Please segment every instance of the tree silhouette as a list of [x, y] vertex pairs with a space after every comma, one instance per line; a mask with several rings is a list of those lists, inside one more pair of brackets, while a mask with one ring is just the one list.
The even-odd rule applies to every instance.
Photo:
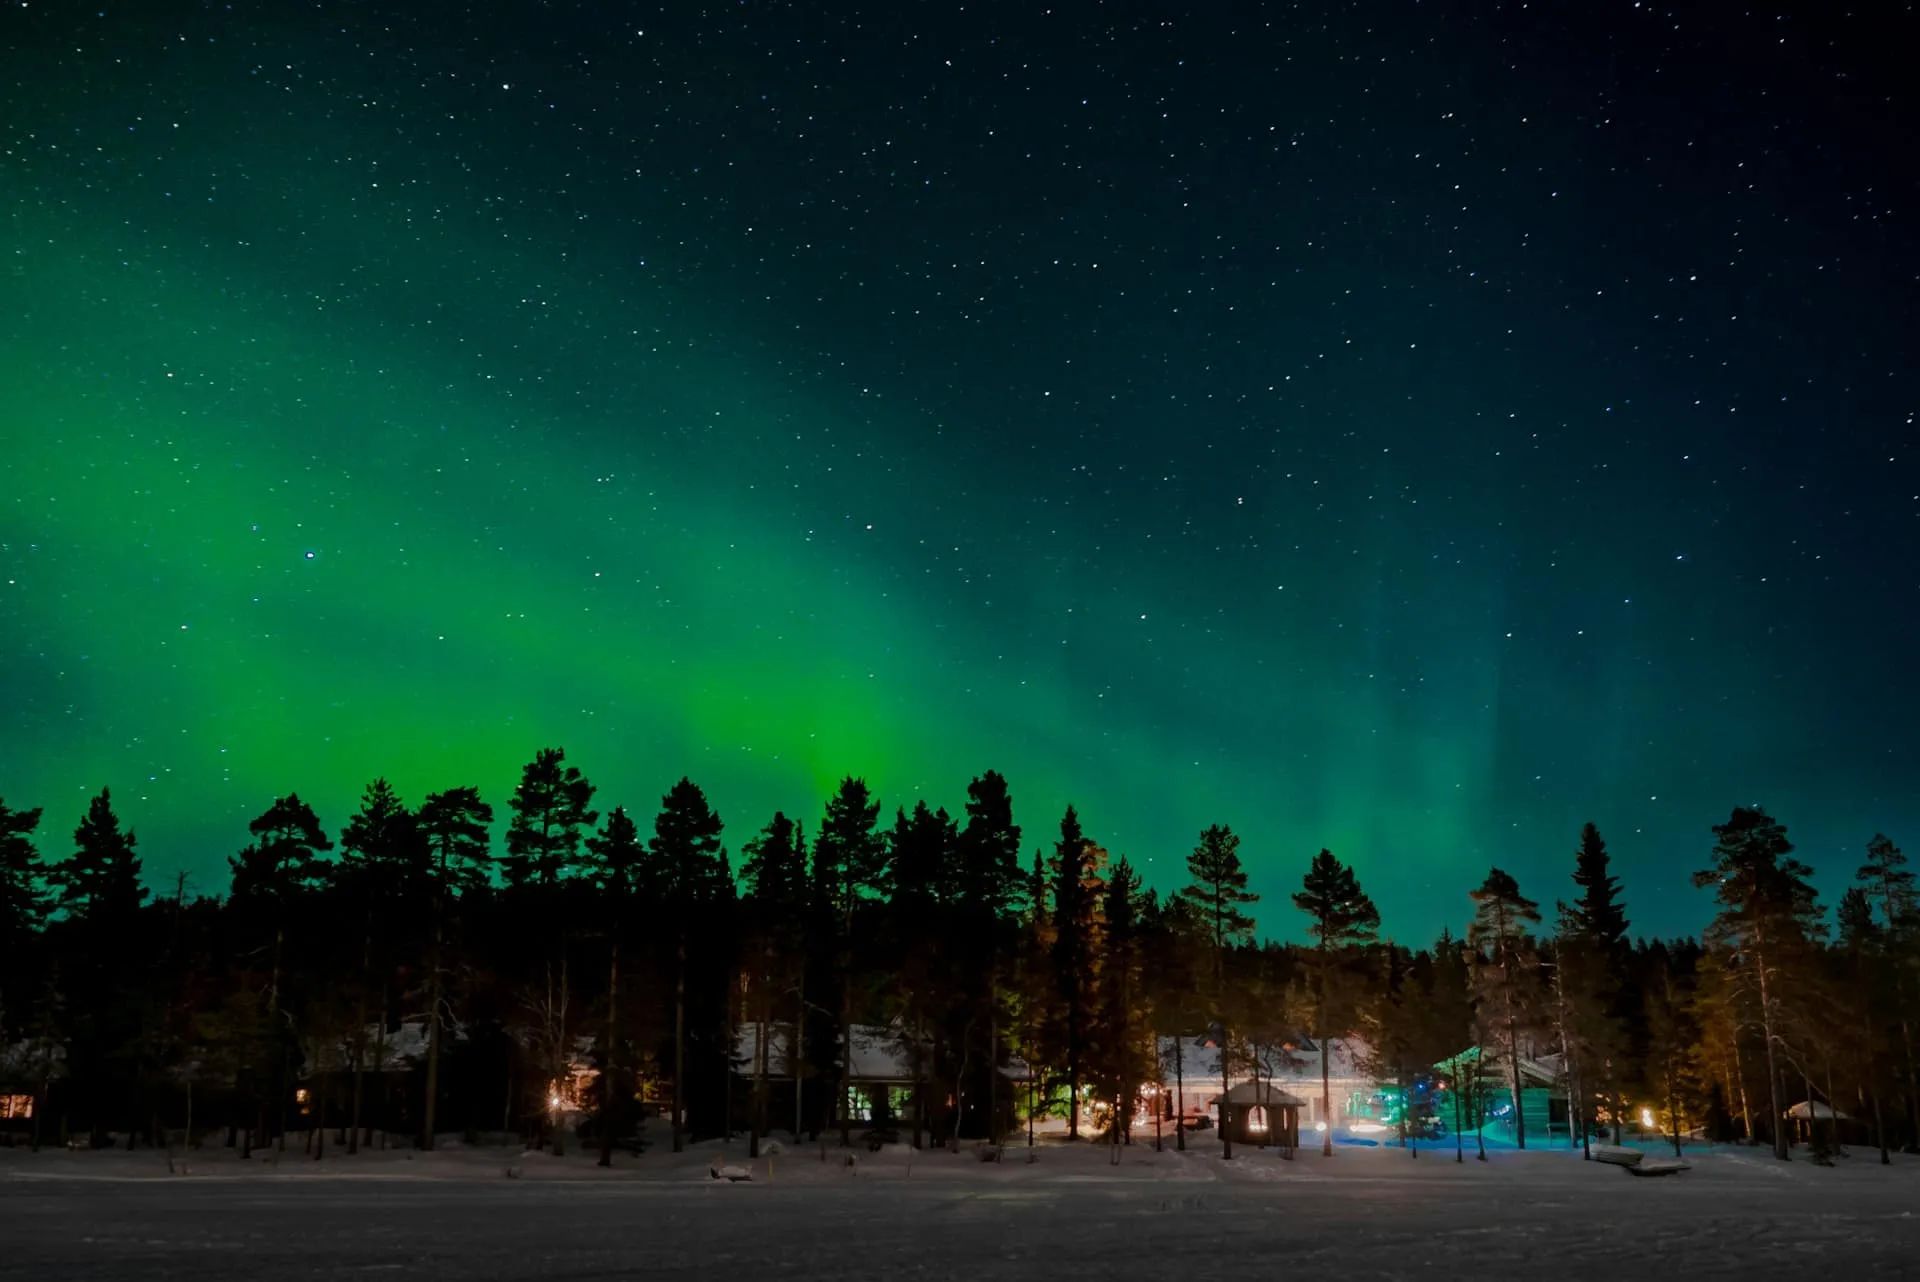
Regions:
[[585, 840], [590, 859], [589, 870], [599, 900], [609, 952], [605, 1031], [600, 1055], [602, 1096], [599, 1122], [601, 1143], [598, 1165], [610, 1167], [616, 1129], [625, 1121], [618, 1106], [623, 1094], [619, 1087], [618, 1025], [621, 940], [632, 904], [640, 889], [648, 855], [637, 828], [623, 807], [616, 806], [609, 812], [602, 830]]
[[1227, 949], [1251, 938], [1255, 919], [1241, 910], [1241, 906], [1258, 902], [1258, 895], [1246, 891], [1247, 877], [1238, 855], [1239, 839], [1228, 827], [1215, 824], [1202, 831], [1198, 844], [1188, 857], [1189, 884], [1180, 889], [1179, 895], [1194, 907], [1208, 933], [1212, 947], [1212, 973], [1215, 1015], [1220, 1027], [1220, 1057], [1222, 1084], [1221, 1133], [1224, 1158], [1232, 1158], [1230, 1112], [1225, 1093], [1230, 1085], [1230, 1057], [1232, 1038], [1227, 1012], [1229, 1003], [1224, 974]]
[[1052, 865], [1052, 927], [1051, 970], [1055, 987], [1054, 1033], [1051, 1039], [1069, 1089], [1068, 1117], [1070, 1138], [1078, 1139], [1083, 1085], [1087, 1073], [1092, 1045], [1099, 950], [1100, 865], [1104, 852], [1084, 835], [1075, 807], [1069, 805], [1063, 816]]
[[884, 890], [887, 877], [887, 846], [875, 828], [880, 808], [863, 779], [847, 776], [829, 800], [813, 845], [813, 880], [837, 927], [836, 972], [839, 1017], [835, 1048], [838, 1067], [836, 1095], [829, 1118], [838, 1120], [842, 1145], [850, 1144], [852, 1047], [851, 1042], [856, 967], [855, 930], [862, 902]]
[[1512, 1092], [1511, 1096], [1517, 1147], [1524, 1149], [1526, 1140], [1518, 1025], [1526, 1000], [1519, 987], [1527, 964], [1524, 954], [1528, 926], [1541, 921], [1537, 903], [1523, 896], [1513, 876], [1493, 867], [1482, 885], [1470, 895], [1476, 907], [1476, 916], [1468, 931], [1468, 944], [1489, 959], [1481, 969], [1484, 986], [1492, 989], [1500, 1002]]
[[74, 833], [74, 854], [53, 869], [53, 878], [59, 889], [58, 905], [77, 921], [98, 927], [126, 923], [149, 895], [141, 883], [141, 860], [135, 852], [137, 841], [132, 830], [123, 831], [111, 803], [110, 789], [105, 788], [93, 799]]
[[1625, 1107], [1620, 1069], [1628, 1053], [1626, 1009], [1633, 988], [1628, 971], [1631, 950], [1627, 917], [1619, 897], [1619, 880], [1611, 875], [1608, 849], [1597, 827], [1591, 821], [1583, 826], [1572, 879], [1580, 892], [1572, 903], [1560, 902], [1553, 975], [1560, 1030], [1569, 1078], [1570, 1120], [1578, 1126], [1585, 1146], [1589, 1077], [1596, 1074], [1619, 1140], [1623, 1134]]
[[42, 816], [42, 810], [12, 810], [0, 799], [0, 1046], [6, 1045], [10, 1018], [24, 1003], [25, 994], [30, 991], [30, 966], [51, 899], [44, 885], [48, 869], [42, 863], [32, 839]]
[[1324, 848], [1314, 857], [1303, 880], [1303, 889], [1293, 895], [1294, 906], [1312, 919], [1310, 933], [1315, 942], [1317, 981], [1315, 1040], [1319, 1043], [1322, 1081], [1322, 1117], [1327, 1125], [1323, 1135], [1323, 1156], [1333, 1156], [1328, 1044], [1333, 1032], [1330, 985], [1335, 952], [1374, 943], [1381, 918], [1372, 900], [1364, 893], [1354, 872]]
[[588, 807], [595, 790], [576, 767], [566, 765], [564, 749], [543, 747], [525, 767], [510, 803], [513, 813], [506, 839], [506, 855], [501, 864], [507, 886], [518, 891], [531, 887], [550, 891], [571, 871], [578, 857], [582, 835], [598, 818], [598, 813]]
[[[673, 1112], [673, 1150], [684, 1150], [688, 1063], [687, 1046], [689, 998], [689, 940], [694, 930], [712, 932], [725, 925], [717, 910], [731, 905], [734, 893], [726, 851], [720, 840], [724, 826], [700, 788], [684, 777], [663, 797], [648, 847], [657, 876], [661, 877], [664, 902], [676, 923]], [[711, 1010], [711, 993], [701, 991], [698, 1013], [724, 1026], [726, 1009]], [[703, 958], [718, 956], [720, 937], [702, 934]], [[727, 976], [722, 969], [717, 987], [724, 995]], [[722, 1057], [730, 1054], [730, 1047], [719, 1050]], [[703, 972], [711, 983], [711, 971]]]
[[1714, 865], [1693, 874], [1696, 886], [1713, 886], [1720, 910], [1704, 934], [1708, 945], [1725, 953], [1763, 1038], [1770, 1122], [1775, 1156], [1784, 1161], [1790, 1157], [1787, 1133], [1782, 1124], [1779, 1052], [1785, 1045], [1790, 1007], [1802, 997], [1805, 955], [1818, 933], [1818, 914], [1808, 866], [1793, 857], [1785, 827], [1758, 808], [1735, 807], [1727, 823], [1715, 826]]

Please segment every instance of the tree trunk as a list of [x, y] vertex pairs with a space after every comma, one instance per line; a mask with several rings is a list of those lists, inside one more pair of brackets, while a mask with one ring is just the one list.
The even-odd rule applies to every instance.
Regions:
[[1756, 929], [1753, 950], [1758, 980], [1767, 1074], [1770, 1121], [1774, 1153], [1779, 1160], [1791, 1160], [1786, 1129], [1781, 1125], [1782, 1111], [1779, 1098], [1779, 1082], [1774, 1045], [1773, 1012], [1767, 979], [1767, 960], [1760, 934]]
[[617, 1091], [616, 1084], [617, 1021], [619, 960], [619, 943], [617, 932], [610, 946], [608, 1009], [606, 1033], [607, 1043], [603, 1056], [603, 1092], [601, 1126], [601, 1149], [597, 1165], [610, 1168], [614, 1139]]
[[1231, 1105], [1228, 1098], [1230, 1087], [1230, 1034], [1223, 1020], [1220, 1032], [1219, 1060], [1221, 1069], [1220, 1126], [1223, 1149], [1223, 1160], [1232, 1160]]
[[925, 1102], [924, 1014], [916, 993], [912, 1064], [914, 1073], [914, 1120], [911, 1143], [914, 1150], [919, 1151], [923, 1145]]
[[1463, 1138], [1463, 1116], [1460, 1085], [1457, 1069], [1459, 1063], [1456, 1059], [1456, 1067], [1453, 1084], [1453, 1098], [1455, 1118], [1456, 1150], [1456, 1163], [1460, 1165], [1464, 1161]]
[[789, 1039], [789, 1062], [794, 1088], [794, 1122], [793, 1141], [796, 1146], [800, 1143], [804, 1129], [804, 1112], [803, 1081], [805, 1024], [807, 1011], [804, 995], [804, 971], [800, 983], [795, 989], [796, 1017]]
[[1186, 1133], [1184, 1125], [1184, 1084], [1183, 1063], [1184, 1035], [1176, 1034], [1175, 1040], [1176, 1096], [1176, 1150], [1182, 1152], [1186, 1151]]
[[319, 1161], [324, 1157], [327, 1091], [329, 1075], [323, 1072], [316, 1075], [316, 1090], [317, 1098], [314, 1109], [313, 1133], [314, 1137], [313, 1159]]
[[987, 1132], [990, 1144], [999, 1145], [1000, 1133], [998, 1127], [998, 1103], [999, 1075], [997, 1065], [998, 1037], [997, 1006], [991, 1006], [989, 1024], [989, 1052], [987, 1062], [987, 1070], [989, 1081], [989, 1112]]
[[1514, 1011], [1511, 949], [1503, 944], [1502, 951], [1503, 984], [1507, 1040], [1512, 1088], [1512, 1104], [1517, 1149], [1525, 1150], [1526, 1143], [1522, 1077], [1517, 1042], [1517, 1019]]
[[1738, 1084], [1738, 1099], [1742, 1117], [1742, 1126], [1746, 1142], [1750, 1145], [1758, 1141], [1751, 1122], [1751, 1111], [1743, 1062], [1738, 1043], [1738, 1030], [1736, 1026], [1732, 1042], [1735, 1078]]
[[672, 1093], [672, 1152], [684, 1152], [685, 1059], [686, 936], [683, 929], [678, 938], [676, 957], [674, 1048], [674, 1079]]
[[1830, 1148], [1835, 1156], [1845, 1156], [1845, 1149], [1838, 1130], [1838, 1117], [1833, 1090], [1832, 1059], [1828, 1057], [1825, 1063], [1825, 1091], [1831, 1115], [1829, 1119], [1829, 1132]]
[[430, 967], [427, 1023], [428, 1051], [424, 1085], [425, 1095], [420, 1143], [420, 1149], [431, 1151], [435, 1146], [439, 1066], [442, 1039], [441, 1020], [443, 953], [443, 929], [440, 906], [435, 901], [434, 941]]
[[762, 975], [763, 988], [756, 1006], [754, 1076], [754, 1106], [749, 1148], [749, 1159], [757, 1159], [760, 1155], [760, 1144], [763, 1133], [767, 1130], [767, 1107], [768, 1039], [770, 1022], [768, 1006], [770, 1002], [771, 964]]
[[[1320, 1062], [1322, 1082], [1322, 1095], [1321, 1106], [1322, 1120], [1326, 1127], [1323, 1133], [1323, 1157], [1333, 1157], [1330, 1097], [1330, 1072], [1329, 1063], [1330, 1047], [1328, 1038], [1323, 1034], [1320, 1041]], [[1324, 981], [1322, 1002], [1324, 1010]]]

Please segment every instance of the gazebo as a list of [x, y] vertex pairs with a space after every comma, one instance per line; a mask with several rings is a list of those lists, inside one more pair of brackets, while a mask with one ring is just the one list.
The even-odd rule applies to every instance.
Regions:
[[1306, 1102], [1266, 1081], [1247, 1080], [1233, 1086], [1221, 1096], [1216, 1096], [1209, 1102], [1220, 1115], [1225, 1138], [1237, 1143], [1255, 1145], [1273, 1145], [1289, 1149], [1298, 1148], [1300, 1111]]

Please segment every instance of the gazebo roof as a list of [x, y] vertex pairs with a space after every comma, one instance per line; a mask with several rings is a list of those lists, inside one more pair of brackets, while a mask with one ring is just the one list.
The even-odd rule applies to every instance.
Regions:
[[1260, 1105], [1276, 1108], [1303, 1108], [1306, 1101], [1275, 1086], [1271, 1082], [1246, 1080], [1234, 1085], [1222, 1096], [1213, 1097], [1215, 1102], [1223, 1097], [1228, 1104], [1243, 1105]]

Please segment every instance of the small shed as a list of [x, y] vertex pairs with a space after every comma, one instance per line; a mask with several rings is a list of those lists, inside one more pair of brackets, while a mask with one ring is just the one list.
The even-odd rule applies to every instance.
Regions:
[[1246, 1080], [1209, 1101], [1211, 1107], [1219, 1116], [1224, 1138], [1241, 1144], [1298, 1148], [1300, 1111], [1306, 1102], [1266, 1081]]

